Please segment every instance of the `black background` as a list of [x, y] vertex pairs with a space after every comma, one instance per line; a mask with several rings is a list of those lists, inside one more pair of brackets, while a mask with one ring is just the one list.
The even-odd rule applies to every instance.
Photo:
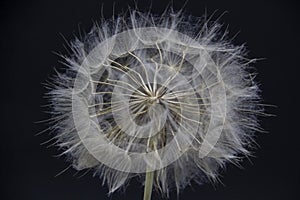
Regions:
[[[77, 172], [71, 168], [58, 177], [54, 176], [68, 166], [64, 159], [55, 157], [59, 153], [54, 146], [49, 148], [39, 144], [50, 138], [47, 133], [35, 137], [36, 133], [47, 127], [43, 124], [33, 123], [48, 117], [40, 106], [46, 103], [43, 97], [45, 90], [41, 84], [52, 73], [55, 66], [61, 66], [58, 62], [59, 58], [52, 51], [67, 53], [62, 44], [66, 44], [59, 33], [63, 34], [67, 40], [73, 39], [73, 34], [78, 34], [78, 26], [87, 31], [91, 28], [93, 20], [97, 21], [100, 17], [101, 4], [104, 3], [104, 17], [109, 18], [112, 14], [113, 1], [107, 1], [88, 0], [82, 1], [62, 0], [42, 1], [34, 0], [22, 1], [14, 0], [10, 1], [1, 1], [0, 6], [1, 88], [0, 92], [1, 96], [1, 155], [0, 159], [1, 173], [1, 199], [45, 199], [67, 200], [100, 199], [142, 199], [143, 185], [132, 179], [125, 193], [120, 192], [110, 197], [106, 196], [107, 188], [101, 186], [101, 181], [90, 173], [78, 179], [83, 172], [73, 176]], [[200, 186], [193, 184], [181, 193], [180, 199], [234, 199], [300, 199], [299, 191], [300, 187], [299, 144], [299, 114], [298, 110], [300, 101], [298, 97], [299, 89], [299, 72], [299, 28], [299, 7], [295, 1], [238, 1], [190, 0], [185, 7], [185, 13], [201, 17], [206, 8], [209, 14], [218, 9], [219, 14], [228, 11], [219, 21], [225, 24], [229, 24], [230, 36], [240, 33], [234, 38], [234, 44], [246, 43], [251, 58], [267, 58], [256, 63], [258, 74], [257, 80], [261, 85], [264, 103], [276, 105], [278, 108], [267, 108], [267, 112], [277, 115], [276, 117], [262, 118], [262, 126], [269, 133], [258, 133], [257, 142], [260, 147], [256, 150], [251, 162], [246, 160], [242, 163], [243, 169], [229, 165], [221, 178], [222, 183], [213, 186], [209, 184]], [[161, 13], [169, 2], [152, 0], [152, 9], [154, 13]], [[115, 13], [128, 9], [127, 5], [135, 6], [133, 2], [115, 1]], [[140, 0], [138, 4], [141, 9], [150, 8], [146, 0]], [[179, 8], [183, 5], [183, 1], [174, 1], [174, 7]], [[172, 193], [171, 198], [175, 199], [176, 195]], [[154, 199], [160, 198], [154, 194]]]

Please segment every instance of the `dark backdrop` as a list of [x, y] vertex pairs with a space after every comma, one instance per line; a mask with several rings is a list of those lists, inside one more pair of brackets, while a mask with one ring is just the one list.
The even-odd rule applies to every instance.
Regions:
[[[46, 1], [30, 0], [26, 1], [16, 0], [2, 0], [0, 4], [1, 91], [1, 147], [0, 167], [1, 171], [1, 199], [30, 199], [57, 200], [110, 199], [106, 196], [107, 188], [101, 186], [101, 181], [90, 173], [78, 179], [82, 173], [76, 174], [76, 170], [70, 169], [58, 177], [54, 176], [68, 166], [64, 159], [55, 157], [59, 153], [54, 146], [49, 148], [39, 144], [50, 138], [47, 133], [39, 136], [34, 135], [47, 126], [33, 122], [49, 117], [42, 110], [41, 105], [46, 103], [43, 97], [45, 90], [41, 84], [53, 71], [53, 66], [59, 66], [58, 57], [51, 51], [66, 52], [63, 46], [65, 42], [59, 33], [63, 34], [70, 41], [78, 32], [78, 24], [84, 30], [88, 31], [92, 25], [92, 21], [100, 18], [101, 3], [104, 3], [104, 16], [108, 18], [112, 13], [113, 1], [89, 0], [80, 1], [68, 0], [52, 0]], [[228, 11], [221, 19], [222, 24], [229, 24], [230, 36], [240, 31], [234, 40], [235, 45], [245, 43], [250, 51], [249, 58], [266, 58], [255, 65], [259, 74], [257, 80], [261, 85], [264, 102], [278, 107], [266, 110], [277, 117], [262, 118], [262, 127], [270, 133], [263, 134], [259, 133], [256, 140], [259, 146], [250, 162], [246, 160], [242, 163], [243, 169], [229, 165], [221, 178], [222, 183], [213, 186], [209, 184], [201, 186], [193, 184], [182, 192], [180, 199], [234, 199], [299, 199], [299, 149], [299, 132], [297, 128], [299, 118], [299, 83], [299, 74], [297, 70], [299, 66], [299, 7], [295, 1], [239, 1], [189, 0], [185, 8], [186, 13], [201, 17], [206, 8], [209, 14], [218, 9], [219, 14]], [[119, 193], [113, 195], [111, 199], [142, 199], [143, 188], [141, 184], [132, 179], [125, 194]], [[168, 3], [163, 1], [153, 0], [152, 11], [160, 14]], [[116, 1], [115, 12], [126, 10], [128, 2], [123, 1]], [[142, 10], [148, 7], [145, 0], [139, 0], [139, 6]], [[180, 1], [175, 1], [174, 6], [178, 8], [184, 4]]]

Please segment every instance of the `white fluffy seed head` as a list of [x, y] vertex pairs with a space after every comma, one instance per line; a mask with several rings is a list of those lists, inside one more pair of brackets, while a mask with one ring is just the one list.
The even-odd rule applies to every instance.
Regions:
[[237, 162], [242, 155], [248, 155], [253, 141], [253, 132], [258, 130], [257, 115], [263, 111], [259, 103], [258, 88], [249, 69], [249, 65], [253, 60], [244, 59], [245, 49], [241, 46], [234, 46], [225, 40], [225, 34], [220, 34], [220, 24], [201, 18], [191, 17], [169, 9], [163, 15], [158, 16], [133, 10], [127, 17], [119, 16], [111, 20], [102, 20], [99, 24], [95, 24], [91, 31], [82, 39], [77, 39], [71, 43], [72, 54], [65, 58], [67, 68], [64, 73], [58, 73], [52, 81], [49, 96], [53, 121], [52, 129], [56, 134], [57, 144], [65, 151], [61, 154], [66, 154], [76, 170], [93, 169], [109, 187], [110, 193], [125, 185], [126, 181], [135, 175], [144, 176], [145, 171], [154, 171], [154, 184], [163, 195], [168, 196], [170, 189], [175, 188], [178, 192], [193, 180], [199, 183], [217, 179], [219, 170], [224, 167], [226, 162]]

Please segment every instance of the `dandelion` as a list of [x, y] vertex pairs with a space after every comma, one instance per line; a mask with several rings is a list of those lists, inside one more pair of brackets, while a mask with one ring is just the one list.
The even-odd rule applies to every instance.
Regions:
[[144, 184], [144, 200], [150, 200], [153, 187], [168, 199], [170, 190], [175, 189], [177, 193], [193, 180], [200, 183], [217, 181], [219, 172], [228, 162], [236, 163], [244, 156], [248, 156], [253, 142], [253, 133], [259, 129], [256, 116], [263, 111], [259, 103], [258, 88], [248, 67], [254, 60], [245, 59], [245, 47], [235, 46], [226, 40], [226, 33], [221, 33], [219, 24], [203, 17], [199, 18], [184, 15], [181, 11], [175, 12], [171, 9], [167, 9], [164, 14], [159, 16], [134, 10], [130, 11], [127, 17], [120, 16], [107, 20], [101, 19], [83, 39], [77, 39], [70, 44], [72, 55], [63, 56], [67, 67], [64, 73], [58, 72], [50, 84], [49, 96], [53, 123], [51, 128], [56, 134], [56, 142], [76, 170], [91, 169], [102, 179], [112, 193], [127, 183], [130, 178], [139, 176]]

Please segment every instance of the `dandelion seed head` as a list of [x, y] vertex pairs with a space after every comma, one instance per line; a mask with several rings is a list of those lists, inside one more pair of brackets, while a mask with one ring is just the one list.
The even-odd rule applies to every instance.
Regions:
[[249, 155], [249, 149], [253, 143], [253, 133], [258, 130], [257, 113], [263, 112], [258, 103], [260, 99], [258, 94], [259, 90], [249, 70], [249, 64], [253, 61], [245, 58], [245, 47], [235, 46], [226, 41], [220, 31], [221, 26], [217, 23], [201, 18], [186, 16], [180, 12], [170, 10], [159, 16], [132, 10], [128, 17], [119, 16], [111, 20], [103, 20], [90, 31], [83, 40], [77, 39], [71, 43], [72, 55], [64, 58], [67, 66], [66, 73], [57, 73], [49, 94], [53, 118], [53, 129], [56, 134], [57, 143], [63, 150], [77, 170], [93, 169], [108, 186], [111, 193], [123, 186], [133, 176], [144, 176], [146, 171], [154, 171], [154, 186], [166, 196], [172, 188], [183, 189], [192, 179], [199, 183], [216, 180], [219, 172], [227, 162], [237, 162], [242, 155]]

